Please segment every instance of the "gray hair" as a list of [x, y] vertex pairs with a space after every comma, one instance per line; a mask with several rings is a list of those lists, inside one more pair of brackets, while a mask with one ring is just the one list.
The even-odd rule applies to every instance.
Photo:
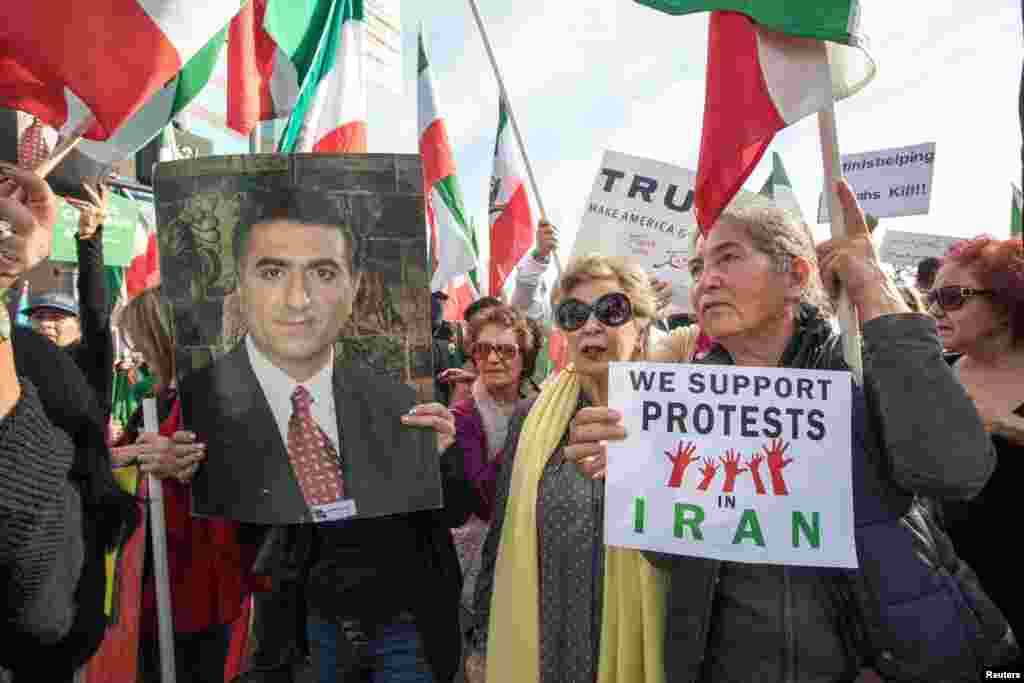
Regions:
[[[813, 237], [807, 224], [792, 212], [782, 208], [772, 200], [762, 195], [740, 191], [718, 218], [718, 223], [727, 221], [744, 229], [756, 250], [770, 256], [778, 272], [786, 272], [794, 258], [804, 259], [811, 267], [808, 280], [801, 294], [801, 302], [817, 307], [824, 317], [832, 314], [832, 304], [821, 282]], [[690, 254], [696, 254], [701, 233], [695, 229], [690, 240]]]

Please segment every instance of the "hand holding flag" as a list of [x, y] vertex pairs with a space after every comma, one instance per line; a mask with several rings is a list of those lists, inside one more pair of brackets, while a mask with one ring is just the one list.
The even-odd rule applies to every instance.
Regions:
[[838, 180], [835, 188], [841, 204], [847, 233], [845, 237], [827, 240], [816, 247], [822, 281], [833, 296], [837, 296], [839, 287], [844, 287], [851, 302], [858, 312], [861, 323], [887, 314], [909, 312], [905, 302], [893, 283], [882, 269], [872, 241], [866, 218], [846, 180]]

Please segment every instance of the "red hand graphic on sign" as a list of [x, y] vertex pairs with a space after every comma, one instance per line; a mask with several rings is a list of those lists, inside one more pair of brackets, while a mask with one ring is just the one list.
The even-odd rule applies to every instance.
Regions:
[[714, 478], [717, 471], [718, 466], [712, 458], [704, 458], [704, 465], [701, 469], [703, 479], [696, 489], [706, 491], [711, 482]]
[[788, 490], [781, 471], [794, 460], [793, 459], [784, 457], [785, 451], [789, 448], [789, 444], [777, 439], [772, 441], [770, 447], [766, 446], [762, 448], [767, 456], [767, 462], [770, 472], [772, 483], [773, 493], [777, 495], [788, 495]]
[[673, 464], [673, 470], [669, 481], [667, 487], [678, 488], [681, 486], [686, 468], [690, 463], [699, 460], [695, 455], [696, 446], [693, 442], [686, 443], [680, 442], [674, 455], [666, 450], [665, 454]]
[[735, 451], [730, 449], [726, 453], [720, 460], [725, 467], [726, 479], [722, 491], [724, 493], [733, 493], [736, 478], [739, 474], [747, 471], [746, 469], [739, 466], [740, 460], [739, 454]]
[[759, 467], [764, 461], [764, 457], [759, 453], [755, 452], [748, 461], [747, 465], [752, 476], [757, 494], [762, 495], [766, 494], [766, 489], [760, 473]]

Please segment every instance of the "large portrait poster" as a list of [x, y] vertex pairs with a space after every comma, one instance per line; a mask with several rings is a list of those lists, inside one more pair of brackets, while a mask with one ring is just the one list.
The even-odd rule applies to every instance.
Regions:
[[690, 280], [688, 268], [689, 238], [697, 228], [694, 205], [695, 174], [691, 171], [658, 161], [624, 154], [608, 150], [605, 154], [595, 179], [573, 247], [571, 259], [594, 252], [631, 259], [641, 265], [652, 276], [672, 286], [672, 312], [689, 312], [689, 294]]
[[609, 405], [623, 414], [627, 440], [609, 444], [606, 489], [606, 538], [609, 545], [726, 561], [807, 566], [856, 568], [851, 457], [851, 381], [849, 372], [680, 364], [614, 363], [609, 370]]
[[442, 502], [438, 459], [433, 432], [403, 427], [399, 419], [414, 404], [433, 399], [429, 288], [420, 159], [413, 155], [267, 155], [198, 158], [158, 164], [154, 184], [163, 292], [172, 302], [183, 425], [206, 444], [207, 457], [192, 482], [193, 513], [267, 524], [314, 522], [386, 515], [440, 507]]

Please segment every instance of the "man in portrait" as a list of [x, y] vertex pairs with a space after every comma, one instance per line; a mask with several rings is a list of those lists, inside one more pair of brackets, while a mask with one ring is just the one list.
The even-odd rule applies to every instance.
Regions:
[[426, 430], [402, 429], [398, 418], [416, 402], [415, 392], [405, 384], [354, 362], [341, 362], [335, 358], [335, 344], [351, 314], [360, 279], [359, 244], [349, 226], [337, 221], [324, 194], [293, 188], [250, 192], [232, 235], [231, 247], [238, 288], [230, 299], [242, 338], [225, 354], [180, 381], [184, 424], [206, 445], [207, 459], [192, 483], [194, 513], [262, 524], [317, 522], [377, 516], [441, 507], [441, 484], [433, 435]]

